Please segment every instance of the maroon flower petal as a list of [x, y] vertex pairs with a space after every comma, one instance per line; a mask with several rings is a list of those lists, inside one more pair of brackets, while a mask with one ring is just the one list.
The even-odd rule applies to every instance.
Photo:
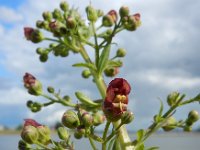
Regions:
[[30, 40], [31, 38], [31, 34], [33, 33], [34, 29], [30, 27], [24, 27], [24, 34], [27, 40]]
[[28, 125], [36, 127], [41, 126], [43, 126], [34, 120], [32, 119], [23, 119], [25, 120], [24, 127], [26, 126], [30, 126]]

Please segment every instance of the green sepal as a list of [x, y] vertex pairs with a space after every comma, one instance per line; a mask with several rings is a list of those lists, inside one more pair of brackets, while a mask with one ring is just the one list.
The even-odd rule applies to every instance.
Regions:
[[111, 44], [107, 44], [103, 50], [99, 59], [98, 68], [98, 73], [100, 74], [104, 71], [107, 66], [109, 58], [110, 51], [111, 47]]
[[137, 140], [139, 143], [142, 139], [145, 133], [146, 132], [142, 129], [138, 130], [136, 134], [137, 136]]
[[123, 63], [121, 62], [123, 61], [117, 60], [118, 61], [109, 60], [107, 66], [110, 67], [121, 67]]
[[93, 100], [92, 100], [84, 94], [81, 92], [75, 92], [76, 97], [80, 100], [79, 101], [83, 103], [84, 104], [95, 107], [102, 105], [100, 104], [93, 102]]

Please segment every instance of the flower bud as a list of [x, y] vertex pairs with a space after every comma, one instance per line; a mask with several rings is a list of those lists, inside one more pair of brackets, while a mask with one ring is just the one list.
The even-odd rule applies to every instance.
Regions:
[[69, 134], [67, 130], [63, 127], [59, 127], [57, 130], [58, 135], [61, 140], [67, 140], [69, 138]]
[[21, 139], [18, 143], [18, 149], [21, 150], [30, 150], [31, 148], [29, 145], [29, 144], [22, 140]]
[[88, 70], [83, 70], [82, 75], [83, 78], [89, 78], [91, 74], [92, 73]]
[[37, 129], [39, 134], [38, 139], [39, 142], [45, 145], [48, 145], [50, 142], [51, 137], [50, 136], [50, 131], [49, 127], [42, 125], [43, 126], [38, 126]]
[[106, 68], [104, 71], [104, 74], [108, 77], [113, 77], [119, 73], [119, 69], [116, 67], [108, 67], [110, 68]]
[[58, 9], [54, 9], [53, 13], [52, 14], [54, 19], [58, 19], [58, 20], [62, 18], [62, 15], [60, 10]]
[[49, 25], [50, 30], [52, 31], [55, 37], [59, 37], [64, 34], [66, 33], [66, 29], [65, 25], [58, 21], [52, 21], [54, 22], [50, 22]]
[[27, 40], [29, 40], [33, 42], [34, 43], [38, 43], [42, 41], [43, 39], [44, 41], [44, 37], [42, 33], [42, 32], [39, 31], [39, 30], [28, 27], [25, 27], [24, 30], [24, 34]]
[[63, 125], [69, 128], [73, 129], [79, 126], [80, 124], [80, 122], [77, 114], [72, 110], [68, 110], [63, 114], [62, 121]]
[[84, 112], [81, 117], [81, 119], [85, 127], [89, 127], [93, 125], [93, 118], [88, 112]]
[[98, 17], [102, 17], [104, 14], [104, 12], [103, 11], [99, 9], [98, 11], [97, 9], [97, 13]]
[[37, 54], [42, 55], [44, 53], [44, 49], [42, 48], [37, 48], [36, 51]]
[[93, 116], [93, 122], [94, 126], [97, 126], [101, 124], [105, 121], [105, 116], [103, 114], [96, 112], [98, 113], [94, 113]]
[[177, 122], [175, 118], [171, 116], [171, 117], [168, 118], [165, 125], [162, 127], [164, 131], [170, 131], [176, 128], [176, 126]]
[[53, 87], [49, 86], [47, 89], [48, 92], [50, 93], [54, 93], [54, 91], [55, 91]]
[[141, 25], [140, 16], [140, 14], [138, 13], [130, 16], [128, 16], [127, 22], [124, 23], [125, 30], [126, 29], [129, 31], [135, 31], [137, 28], [138, 27]]
[[96, 10], [91, 6], [87, 6], [86, 9], [87, 16], [88, 20], [92, 22], [96, 22], [98, 18], [98, 14]]
[[114, 23], [116, 23], [118, 18], [117, 13], [115, 10], [112, 10], [108, 12], [108, 16], [109, 14], [111, 16]]
[[117, 51], [116, 56], [119, 57], [124, 57], [126, 54], [126, 50], [122, 48], [119, 48]]
[[180, 93], [177, 92], [174, 92], [170, 93], [167, 97], [167, 102], [169, 106], [171, 106], [175, 105], [179, 97]]
[[39, 28], [43, 28], [43, 21], [39, 20], [36, 22], [36, 27]]
[[111, 15], [105, 15], [104, 17], [103, 15], [102, 21], [102, 25], [106, 27], [111, 27], [114, 23], [114, 21]]
[[60, 4], [61, 11], [62, 10], [65, 12], [69, 9], [69, 5], [66, 1], [62, 1]]
[[76, 20], [72, 17], [68, 17], [66, 20], [66, 24], [67, 28], [72, 29], [74, 29], [76, 26]]
[[44, 20], [50, 22], [52, 19], [52, 12], [51, 14], [48, 10], [47, 12], [43, 12], [43, 14], [42, 15]]
[[28, 73], [25, 73], [24, 78], [23, 76], [24, 86], [27, 90], [28, 88], [28, 92], [33, 95], [37, 96], [42, 94], [42, 84], [32, 75]]
[[188, 120], [194, 123], [195, 122], [199, 120], [199, 115], [198, 111], [194, 110], [193, 110], [189, 112], [188, 116]]
[[48, 55], [46, 54], [42, 54], [41, 56], [40, 54], [39, 60], [42, 62], [46, 62], [48, 59]]
[[66, 101], [68, 102], [72, 101], [71, 100], [70, 96], [66, 95], [62, 98]]
[[123, 124], [128, 124], [132, 122], [134, 118], [134, 116], [132, 112], [131, 111], [127, 111], [125, 112], [124, 112], [122, 116], [121, 121]]
[[83, 136], [84, 135], [80, 132], [76, 130], [74, 133], [74, 137], [77, 139], [81, 139]]
[[32, 100], [28, 100], [26, 104], [27, 106], [27, 107], [31, 108], [33, 105], [33, 101]]
[[185, 126], [183, 130], [186, 132], [191, 132], [192, 130], [192, 126]]
[[119, 11], [120, 17], [122, 18], [129, 15], [129, 8], [126, 6], [122, 6]]
[[38, 139], [38, 135], [39, 135], [37, 130], [36, 127], [29, 125], [24, 127], [23, 128], [23, 129], [21, 133], [21, 136], [24, 141], [30, 144], [31, 144], [35, 143]]

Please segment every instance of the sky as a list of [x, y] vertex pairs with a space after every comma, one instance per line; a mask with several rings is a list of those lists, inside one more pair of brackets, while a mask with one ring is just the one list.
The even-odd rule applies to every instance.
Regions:
[[[124, 65], [117, 77], [122, 77], [128, 80], [131, 85], [132, 89], [129, 100], [129, 109], [135, 114], [135, 120], [127, 126], [131, 130], [146, 128], [152, 123], [152, 117], [158, 112], [160, 103], [159, 99], [163, 100], [165, 108], [167, 111], [166, 97], [170, 92], [175, 91], [187, 94], [187, 98], [195, 97], [200, 91], [200, 52], [199, 54], [200, 44], [199, 40], [200, 32], [200, 20], [198, 19], [200, 15], [200, 1], [196, 0], [191, 1], [187, 0], [163, 0], [159, 1], [155, 0], [120, 0], [116, 1], [108, 0], [91, 0], [92, 5], [96, 8], [104, 10], [105, 13], [112, 9], [118, 10], [122, 5], [129, 6], [132, 14], [139, 12], [141, 14], [142, 26], [135, 32], [122, 31], [114, 40], [119, 46], [127, 49], [127, 55], [124, 60]], [[23, 33], [23, 26], [35, 26], [36, 20], [42, 19], [41, 15], [43, 11], [50, 11], [59, 6], [59, 0], [55, 1], [49, 0], [5, 0], [0, 0], [0, 84], [0, 111], [0, 124], [10, 127], [15, 127], [23, 122], [23, 118], [33, 118], [44, 124], [51, 125], [60, 120], [63, 113], [67, 108], [63, 107], [58, 104], [42, 109], [40, 113], [32, 113], [26, 106], [26, 101], [30, 99], [36, 101], [45, 101], [43, 98], [31, 96], [27, 93], [23, 86], [22, 78], [25, 72], [30, 72], [42, 82], [44, 87], [53, 86], [57, 89], [61, 89], [62, 95], [69, 94], [75, 102], [74, 91], [83, 91], [88, 94], [91, 98], [98, 98], [99, 94], [94, 84], [90, 80], [81, 79], [81, 73], [82, 69], [70, 67], [73, 63], [82, 61], [81, 57], [77, 55], [71, 55], [65, 59], [57, 58], [50, 56], [50, 60], [46, 63], [39, 62], [35, 49], [42, 46], [48, 45], [48, 43], [34, 44], [26, 40]], [[197, 103], [178, 109], [175, 115], [176, 119], [182, 119], [186, 118], [189, 111], [193, 109], [200, 111], [200, 107]], [[84, 8], [91, 2], [88, 0], [67, 0], [71, 6], [77, 7], [84, 18], [85, 16]], [[110, 78], [106, 80], [107, 85], [112, 79]], [[195, 127], [199, 127], [199, 122]]]

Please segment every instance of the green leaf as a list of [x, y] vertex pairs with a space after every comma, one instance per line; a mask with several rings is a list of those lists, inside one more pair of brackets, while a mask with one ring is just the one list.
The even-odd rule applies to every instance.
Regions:
[[95, 65], [90, 63], [78, 63], [71, 65], [74, 67], [84, 67], [94, 70], [96, 70]]
[[147, 150], [158, 150], [160, 148], [158, 147], [151, 147], [149, 148], [145, 149]]
[[98, 67], [98, 71], [100, 75], [105, 69], [108, 63], [109, 57], [111, 46], [111, 44], [107, 44], [103, 50], [99, 59]]
[[141, 130], [138, 130], [136, 134], [137, 136], [137, 140], [139, 143], [142, 139], [144, 135], [145, 131], [143, 129], [139, 129]]
[[122, 61], [119, 60], [115, 61], [109, 60], [108, 63], [108, 67], [121, 67], [122, 65]]
[[90, 106], [91, 107], [97, 107], [101, 105], [101, 104], [93, 102], [93, 100], [92, 100], [84, 94], [81, 92], [75, 92], [76, 97], [78, 98], [81, 103], [82, 101], [82, 103]]

